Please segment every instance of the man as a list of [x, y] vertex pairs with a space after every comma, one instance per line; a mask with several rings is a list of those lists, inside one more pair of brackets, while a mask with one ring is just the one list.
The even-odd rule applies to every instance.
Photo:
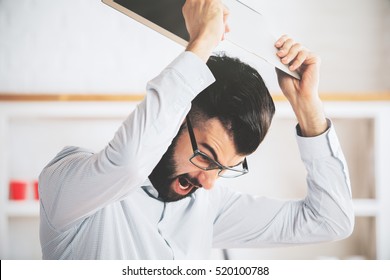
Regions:
[[308, 171], [308, 195], [303, 201], [284, 201], [255, 197], [239, 193], [222, 186], [213, 186], [218, 177], [237, 177], [248, 172], [247, 156], [255, 150], [266, 134], [274, 112], [273, 102], [259, 74], [253, 69], [237, 60], [226, 57], [210, 57], [212, 51], [228, 30], [226, 22], [228, 14], [219, 0], [186, 0], [183, 10], [190, 39], [187, 49], [160, 74], [148, 84], [146, 97], [128, 117], [105, 149], [96, 154], [76, 147], [66, 147], [43, 169], [40, 178], [41, 218], [41, 243], [44, 259], [207, 259], [212, 247], [260, 247], [266, 245], [308, 243], [344, 238], [352, 232], [353, 214], [347, 167], [331, 123], [326, 120], [318, 94], [319, 58], [286, 36], [281, 37], [276, 43], [281, 61], [301, 74], [301, 81], [278, 71], [278, 77], [281, 88], [291, 104], [298, 119], [297, 138], [302, 158]]

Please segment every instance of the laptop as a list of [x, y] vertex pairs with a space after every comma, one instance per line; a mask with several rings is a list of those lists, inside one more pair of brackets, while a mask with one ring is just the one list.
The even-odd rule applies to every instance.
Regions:
[[[276, 54], [277, 49], [273, 46], [277, 39], [268, 31], [264, 18], [260, 13], [238, 0], [221, 0], [229, 10], [230, 14], [228, 20], [231, 31], [227, 34], [225, 40], [240, 49], [264, 60], [281, 70], [298, 79], [299, 79], [298, 73], [289, 70], [287, 66], [281, 63]], [[186, 29], [184, 18], [182, 14], [182, 10], [185, 0], [102, 0], [102, 2], [156, 31], [185, 47], [189, 40], [189, 35]]]

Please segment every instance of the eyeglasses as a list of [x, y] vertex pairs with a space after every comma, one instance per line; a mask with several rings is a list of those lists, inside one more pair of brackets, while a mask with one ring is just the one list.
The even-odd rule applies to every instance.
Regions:
[[209, 157], [208, 155], [200, 151], [197, 144], [193, 130], [191, 122], [187, 115], [186, 120], [189, 134], [194, 154], [188, 159], [192, 164], [201, 169], [206, 171], [219, 169], [218, 176], [226, 178], [233, 178], [241, 176], [249, 172], [246, 158], [238, 164], [234, 166], [228, 167], [223, 165]]

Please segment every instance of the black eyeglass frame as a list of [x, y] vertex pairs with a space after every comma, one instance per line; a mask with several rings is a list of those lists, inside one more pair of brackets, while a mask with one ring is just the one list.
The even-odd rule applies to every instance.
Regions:
[[[203, 152], [199, 150], [193, 130], [193, 129], [189, 116], [187, 116], [186, 119], [187, 127], [189, 134], [191, 143], [193, 150], [193, 154], [189, 159], [190, 162], [195, 166], [203, 170], [207, 171], [219, 169], [218, 176], [225, 178], [234, 178], [247, 174], [249, 171], [246, 156], [242, 162], [233, 167], [228, 167], [221, 164], [215, 160], [211, 158], [206, 154]], [[207, 168], [199, 166], [191, 160], [198, 156], [201, 156], [205, 158], [217, 167]], [[231, 176], [224, 176], [223, 171], [226, 171], [224, 170], [229, 170], [237, 173], [237, 175]], [[234, 167], [242, 165], [243, 169], [238, 170], [234, 168]]]

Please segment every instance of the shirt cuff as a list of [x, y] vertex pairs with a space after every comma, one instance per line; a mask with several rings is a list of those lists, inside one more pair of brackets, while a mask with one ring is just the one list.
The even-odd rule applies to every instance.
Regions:
[[299, 127], [297, 124], [297, 135], [296, 137], [302, 161], [310, 161], [316, 159], [332, 156], [339, 157], [342, 152], [340, 146], [333, 124], [331, 120], [327, 119], [328, 125], [328, 129], [323, 133], [317, 136], [313, 137], [303, 137], [299, 135]]
[[198, 56], [191, 52], [185, 51], [177, 57], [174, 61], [170, 63], [167, 69], [173, 69], [181, 78], [185, 83], [191, 90], [193, 94], [192, 99], [198, 94], [210, 85], [215, 82], [215, 78], [210, 70], [207, 66]]

